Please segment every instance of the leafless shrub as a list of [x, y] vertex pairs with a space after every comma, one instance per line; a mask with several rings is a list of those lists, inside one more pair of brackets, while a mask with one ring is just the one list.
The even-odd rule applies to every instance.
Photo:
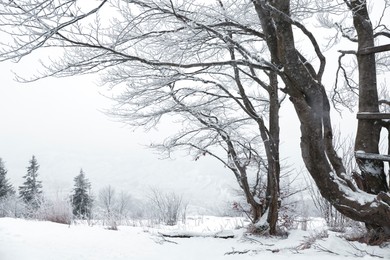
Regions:
[[11, 195], [6, 197], [1, 198], [0, 201], [0, 217], [20, 217], [25, 214], [24, 213], [26, 209], [24, 203], [14, 194]]
[[288, 230], [295, 229], [299, 227], [299, 223], [302, 229], [307, 223], [308, 213], [308, 209], [304, 205], [303, 192], [307, 191], [307, 187], [297, 184], [297, 177], [302, 174], [293, 174], [292, 170], [287, 170], [281, 177], [280, 200], [279, 218], [278, 223], [279, 230], [284, 236]]
[[65, 198], [62, 198], [57, 195], [54, 199], [50, 200], [46, 200], [42, 203], [40, 207], [35, 213], [35, 218], [37, 219], [54, 222], [56, 223], [67, 224], [71, 224], [73, 217], [72, 210], [72, 206], [69, 200]]
[[23, 210], [21, 214], [21, 217], [29, 219], [38, 219], [42, 218], [40, 217], [42, 213], [47, 205], [45, 204], [49, 203], [43, 195], [41, 193], [41, 195], [34, 198], [28, 203], [27, 203], [23, 201]]
[[156, 223], [161, 223], [172, 226], [177, 224], [178, 220], [186, 214], [186, 210], [187, 204], [183, 200], [183, 196], [173, 192], [164, 192], [156, 188], [151, 188], [149, 196], [149, 200], [150, 210], [152, 220], [158, 221]]
[[132, 197], [128, 194], [122, 191], [118, 194], [112, 186], [108, 185], [99, 191], [97, 207], [97, 217], [103, 221], [103, 225], [107, 225], [109, 230], [117, 230], [117, 225], [121, 225], [123, 224], [128, 225], [130, 220], [140, 213], [136, 206]]
[[347, 222], [352, 221], [347, 218], [339, 212], [332, 206], [330, 202], [323, 198], [316, 186], [311, 179], [308, 178], [306, 179], [307, 183], [309, 192], [312, 199], [317, 210], [322, 218], [324, 218], [330, 230], [338, 232], [344, 232], [347, 226]]

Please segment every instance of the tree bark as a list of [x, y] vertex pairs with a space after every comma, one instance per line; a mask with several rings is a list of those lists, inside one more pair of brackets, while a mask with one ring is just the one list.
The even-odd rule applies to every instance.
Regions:
[[[269, 207], [269, 211], [267, 221], [270, 225], [270, 234], [276, 234], [276, 224], [278, 217], [279, 198], [280, 188], [279, 182], [280, 178], [279, 143], [279, 136], [280, 132], [279, 125], [279, 110], [278, 85], [277, 72], [269, 72], [270, 85], [268, 91], [270, 99], [269, 126], [269, 131], [270, 133], [269, 138], [271, 139], [272, 151], [269, 151], [269, 157], [267, 154], [268, 164], [272, 166], [268, 168], [267, 191], [267, 206]], [[279, 68], [281, 66], [278, 54], [278, 40], [275, 26], [269, 11], [263, 7], [259, 1], [253, 1], [255, 9], [257, 13], [264, 32], [267, 45], [270, 50], [271, 62]]]
[[267, 197], [270, 198], [268, 203], [269, 209], [267, 221], [270, 225], [270, 234], [273, 235], [277, 234], [276, 227], [277, 221], [278, 219], [280, 187], [279, 183], [280, 179], [280, 172], [279, 149], [279, 136], [280, 132], [279, 123], [279, 107], [280, 109], [278, 94], [278, 86], [277, 75], [274, 71], [269, 74], [270, 83], [269, 88], [270, 105], [269, 118], [269, 133], [272, 145], [271, 160], [268, 160], [268, 163], [272, 163], [273, 167], [269, 168], [268, 172]]

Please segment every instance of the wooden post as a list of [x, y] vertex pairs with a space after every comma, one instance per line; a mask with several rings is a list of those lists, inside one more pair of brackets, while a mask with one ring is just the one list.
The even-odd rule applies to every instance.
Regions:
[[357, 113], [357, 119], [362, 119], [375, 120], [390, 119], [390, 113], [371, 112], [370, 112], [361, 112]]
[[355, 153], [355, 157], [358, 159], [368, 159], [375, 160], [386, 161], [390, 161], [390, 155], [386, 155], [370, 153], [356, 152]]

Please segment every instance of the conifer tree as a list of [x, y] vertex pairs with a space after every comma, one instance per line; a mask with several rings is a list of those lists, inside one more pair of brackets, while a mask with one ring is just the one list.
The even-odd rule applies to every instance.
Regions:
[[11, 184], [10, 184], [8, 179], [6, 179], [6, 175], [8, 171], [6, 169], [3, 161], [1, 157], [0, 160], [0, 199], [3, 198], [4, 198], [15, 193], [15, 191]]
[[81, 168], [80, 173], [80, 174], [75, 177], [74, 180], [74, 186], [72, 198], [73, 215], [78, 218], [85, 219], [89, 219], [91, 216], [91, 211], [93, 203], [93, 199], [90, 193], [91, 187], [89, 180], [85, 177], [85, 173]]
[[29, 165], [27, 168], [27, 174], [22, 177], [26, 180], [25, 181], [22, 186], [19, 186], [19, 193], [20, 197], [31, 209], [35, 209], [39, 208], [39, 206], [42, 196], [42, 182], [37, 180], [39, 167], [40, 167], [34, 155], [33, 155], [31, 160], [29, 161]]

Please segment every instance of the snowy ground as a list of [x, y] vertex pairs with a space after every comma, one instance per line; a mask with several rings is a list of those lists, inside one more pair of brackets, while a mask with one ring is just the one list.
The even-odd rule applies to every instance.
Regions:
[[[236, 229], [244, 223], [242, 219], [234, 218], [194, 217], [187, 220], [187, 223], [174, 228], [160, 227], [153, 228], [120, 226], [118, 231], [108, 230], [101, 226], [75, 225], [71, 226], [47, 222], [7, 218], [0, 218], [0, 260], [21, 260], [26, 259], [33, 260], [37, 259], [42, 260], [51, 259], [55, 260], [70, 259], [74, 260], [89, 259], [118, 259], [155, 260], [159, 259], [180, 260], [210, 259], [215, 260], [233, 260], [238, 259], [243, 260], [265, 258], [261, 259], [283, 260], [308, 259], [325, 260], [329, 259], [338, 260], [346, 260], [359, 258], [364, 259], [390, 259], [390, 247], [383, 248], [368, 246], [356, 242], [351, 243], [339, 237], [337, 233], [328, 232], [328, 238], [319, 238], [315, 242], [307, 243], [321, 232], [320, 224], [307, 231], [296, 230], [291, 232], [287, 239], [275, 238], [262, 238], [244, 235], [244, 229]], [[179, 238], [164, 238], [159, 234], [176, 231], [209, 234], [223, 230], [232, 230], [235, 236], [231, 239], [224, 239], [209, 237]], [[303, 249], [308, 244], [313, 244], [309, 249]]]

